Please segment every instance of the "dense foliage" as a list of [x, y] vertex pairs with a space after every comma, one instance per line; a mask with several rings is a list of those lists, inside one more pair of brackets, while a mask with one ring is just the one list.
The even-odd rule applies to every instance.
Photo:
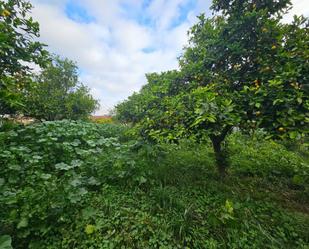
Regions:
[[34, 75], [32, 81], [24, 95], [24, 100], [26, 107], [24, 111], [26, 115], [40, 119], [50, 120], [69, 119], [77, 120], [78, 119], [87, 119], [98, 107], [98, 101], [93, 98], [89, 92], [90, 90], [79, 81], [78, 76], [78, 69], [75, 63], [72, 61], [55, 56], [52, 62], [46, 65], [46, 66], [39, 75]]
[[[308, 97], [309, 58], [308, 19], [296, 16], [291, 24], [281, 24], [282, 16], [290, 4], [290, 0], [247, 0], [214, 0], [212, 8], [216, 14], [210, 18], [200, 15], [198, 23], [189, 30], [190, 43], [179, 60], [180, 70], [148, 74], [146, 86], [116, 107], [116, 118], [125, 124], [115, 124], [113, 118], [101, 118], [84, 121], [98, 104], [89, 93], [89, 89], [79, 82], [77, 66], [71, 60], [48, 56], [42, 44], [34, 41], [39, 34], [39, 25], [28, 16], [32, 5], [22, 0], [0, 1], [0, 249], [119, 248], [201, 249], [217, 248], [236, 249], [240, 248], [305, 249], [309, 247], [309, 210]], [[33, 123], [25, 126], [11, 120], [3, 120], [2, 115], [18, 112], [37, 118]], [[34, 76], [25, 62], [41, 65], [41, 72]], [[222, 179], [229, 164], [229, 176]]]
[[30, 69], [24, 62], [35, 63], [42, 66], [46, 60], [47, 53], [43, 48], [43, 44], [33, 40], [34, 38], [39, 36], [39, 24], [32, 19], [29, 15], [29, 12], [32, 7], [29, 2], [22, 0], [9, 0], [7, 1], [0, 1], [0, 115], [16, 112], [23, 105], [21, 101], [22, 91], [26, 84], [25, 78]]
[[[307, 231], [309, 222], [308, 211], [308, 161], [297, 154], [286, 150], [283, 146], [275, 143], [258, 140], [254, 143], [247, 137], [237, 133], [230, 137], [232, 165], [230, 178], [223, 183], [217, 180], [214, 164], [214, 156], [209, 143], [198, 144], [191, 140], [180, 141], [178, 145], [162, 144], [158, 146], [137, 142], [135, 138], [127, 135], [128, 127], [110, 124], [102, 125], [77, 121], [69, 121], [63, 120], [17, 127], [10, 131], [0, 133], [0, 169], [0, 234], [11, 235], [14, 248], [186, 248], [304, 248], [309, 242]], [[0, 246], [2, 239], [9, 244], [10, 237], [0, 237]]]
[[114, 121], [112, 117], [110, 116], [95, 116], [91, 117], [91, 120], [96, 123], [99, 124], [109, 124], [114, 123]]
[[309, 38], [308, 19], [296, 16], [291, 24], [281, 24], [282, 15], [287, 9], [290, 1], [241, 1], [237, 0], [229, 1], [219, 0], [214, 2], [212, 8], [216, 13], [215, 17], [207, 18], [202, 14], [199, 18], [199, 22], [190, 29], [189, 33], [190, 43], [179, 60], [180, 70], [148, 75], [148, 83], [142, 88], [140, 92], [133, 95], [126, 101], [116, 107], [119, 119], [135, 124], [144, 138], [158, 140], [175, 140], [181, 137], [189, 136], [202, 137], [206, 134], [211, 140], [216, 153], [218, 169], [224, 175], [228, 164], [226, 138], [232, 131], [234, 127], [245, 131], [263, 128], [272, 138], [281, 138], [300, 139], [308, 134], [309, 92], [308, 84], [309, 70], [308, 64]]
[[[44, 45], [36, 40], [39, 35], [39, 24], [30, 17], [30, 13], [32, 6], [28, 1], [22, 1], [10, 0], [8, 1], [0, 1], [0, 118], [5, 114], [16, 114], [29, 115], [35, 118], [48, 120], [65, 119], [85, 119], [94, 111], [98, 108], [98, 101], [92, 97], [88, 88], [78, 81], [77, 67], [75, 63], [67, 59], [62, 59], [58, 56], [50, 56], [48, 52], [43, 49]], [[42, 72], [33, 73], [33, 66], [36, 65]]]

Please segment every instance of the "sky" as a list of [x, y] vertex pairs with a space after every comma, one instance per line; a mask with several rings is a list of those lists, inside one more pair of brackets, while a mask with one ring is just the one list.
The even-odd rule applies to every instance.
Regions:
[[[101, 106], [95, 115], [104, 115], [109, 113], [117, 103], [121, 102], [134, 92], [139, 90], [146, 82], [145, 73], [158, 72], [178, 68], [177, 58], [181, 55], [183, 47], [187, 44], [187, 30], [197, 21], [196, 16], [202, 13], [211, 16], [210, 6], [212, 0], [30, 0], [34, 7], [32, 14], [33, 18], [40, 23], [40, 41], [48, 45], [47, 49], [51, 52], [70, 59], [76, 62], [79, 68], [80, 81], [89, 87], [93, 96], [100, 101]], [[290, 21], [294, 13], [309, 16], [309, 0], [292, 0], [294, 6], [289, 15], [284, 18], [286, 22]]]

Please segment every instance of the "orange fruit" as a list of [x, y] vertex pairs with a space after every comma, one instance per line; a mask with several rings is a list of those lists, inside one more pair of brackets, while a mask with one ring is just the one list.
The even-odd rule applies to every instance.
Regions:
[[1, 15], [5, 17], [11, 16], [10, 15], [11, 13], [7, 10], [6, 9], [2, 11]]

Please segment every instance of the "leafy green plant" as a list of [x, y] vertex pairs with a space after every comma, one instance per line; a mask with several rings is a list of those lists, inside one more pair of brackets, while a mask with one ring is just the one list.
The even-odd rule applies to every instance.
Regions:
[[53, 56], [50, 63], [47, 64], [40, 74], [32, 75], [32, 83], [28, 85], [24, 94], [23, 99], [26, 106], [23, 110], [26, 115], [39, 119], [50, 120], [70, 119], [74, 120], [83, 119], [87, 119], [91, 113], [97, 109], [99, 105], [98, 101], [93, 98], [90, 93], [90, 89], [78, 81], [78, 68], [75, 62], [68, 59], [63, 59], [59, 56]]
[[99, 124], [110, 124], [114, 123], [114, 121], [112, 117], [107, 116], [103, 116], [101, 117], [91, 117], [92, 122]]
[[87, 164], [87, 160], [93, 156], [104, 151], [108, 151], [110, 147], [120, 147], [118, 140], [119, 133], [113, 134], [109, 129], [99, 125], [83, 122], [58, 121], [60, 122], [48, 122], [27, 126], [1, 134], [1, 146], [0, 163], [2, 167], [0, 175], [1, 190], [0, 201], [3, 208], [0, 212], [3, 218], [1, 221], [4, 232], [15, 231], [14, 235], [21, 239], [35, 234], [43, 236], [52, 230], [55, 224], [60, 225], [69, 218], [70, 209], [74, 210], [83, 203], [83, 200], [89, 191], [102, 183], [91, 174], [91, 166]]
[[[128, 127], [111, 124], [104, 125], [78, 121], [63, 120], [33, 124], [0, 133], [0, 205], [0, 234], [11, 235], [13, 248], [51, 249], [60, 248], [234, 248], [301, 248], [306, 246], [309, 242], [306, 232], [308, 228], [308, 216], [304, 210], [308, 199], [305, 194], [307, 186], [306, 181], [300, 182], [293, 172], [308, 172], [302, 167], [303, 159], [297, 154], [286, 150], [284, 146], [260, 140], [253, 142], [246, 136], [235, 133], [230, 139], [232, 164], [239, 164], [231, 168], [231, 175], [223, 182], [217, 180], [214, 168], [214, 157], [209, 140], [200, 145], [193, 139], [182, 140], [177, 144], [164, 143], [157, 145], [143, 142], [127, 136]], [[273, 171], [279, 168], [276, 162], [285, 154], [293, 158], [283, 166], [279, 174]], [[265, 154], [270, 163], [264, 167], [255, 167], [254, 160], [259, 166], [268, 161], [257, 153], [266, 143]], [[289, 184], [293, 181], [303, 187], [296, 187]], [[4, 243], [10, 243], [6, 235]], [[251, 164], [247, 168], [248, 160]]]
[[265, 176], [264, 177], [273, 175], [277, 176], [292, 177], [299, 172], [306, 168], [306, 162], [298, 155], [288, 150], [282, 145], [273, 141], [264, 139], [252, 140], [246, 138], [239, 134], [234, 134], [229, 138], [229, 142], [231, 145], [231, 170], [238, 173], [244, 172], [244, 174]]
[[0, 1], [0, 35], [1, 39], [0, 48], [0, 115], [14, 113], [19, 110], [21, 110], [24, 104], [22, 101], [22, 92], [27, 84], [29, 84], [29, 80], [26, 79], [30, 69], [24, 62], [31, 62], [41, 66], [45, 64], [48, 54], [43, 44], [35, 40], [39, 35], [39, 24], [33, 20], [33, 18], [29, 16], [32, 6], [28, 1], [20, 0], [21, 1], [12, 0], [7, 1]]
[[11, 237], [8, 235], [4, 235], [0, 236], [0, 248], [3, 249], [12, 249], [11, 242]]
[[308, 65], [307, 61], [308, 53], [308, 19], [303, 17], [295, 17], [292, 23], [286, 24], [281, 23], [284, 14], [290, 6], [290, 0], [279, 1], [268, 1], [262, 0], [257, 2], [234, 0], [215, 0], [212, 5], [215, 15], [209, 19], [203, 14], [199, 16], [199, 21], [189, 31], [189, 43], [179, 60], [180, 70], [151, 74], [147, 76], [148, 83], [139, 92], [134, 94], [121, 104], [116, 107], [119, 119], [124, 121], [133, 123], [139, 131], [141, 137], [145, 139], [160, 142], [170, 141], [174, 142], [183, 137], [192, 137], [199, 138], [207, 135], [211, 141], [215, 155], [218, 172], [224, 178], [229, 163], [227, 138], [235, 128], [245, 131], [251, 131], [262, 127], [268, 134], [268, 138], [291, 139], [297, 139], [304, 138], [308, 133], [308, 88], [306, 84], [308, 76]]

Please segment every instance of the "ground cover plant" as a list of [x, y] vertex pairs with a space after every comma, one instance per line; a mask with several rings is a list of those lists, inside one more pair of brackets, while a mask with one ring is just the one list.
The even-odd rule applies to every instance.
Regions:
[[[2, 152], [0, 156], [1, 171], [0, 175], [1, 231], [3, 243], [8, 243], [12, 239], [13, 248], [306, 248], [309, 242], [308, 233], [308, 160], [294, 152], [288, 151], [284, 146], [271, 141], [259, 140], [254, 143], [246, 136], [236, 132], [230, 139], [232, 164], [229, 177], [223, 182], [218, 177], [210, 141], [200, 144], [192, 140], [182, 140], [175, 144], [166, 143], [150, 144], [137, 140], [125, 126], [109, 124], [97, 124], [78, 121], [68, 121], [64, 120], [21, 126], [0, 133], [0, 147]], [[260, 144], [266, 149], [261, 153]]]

